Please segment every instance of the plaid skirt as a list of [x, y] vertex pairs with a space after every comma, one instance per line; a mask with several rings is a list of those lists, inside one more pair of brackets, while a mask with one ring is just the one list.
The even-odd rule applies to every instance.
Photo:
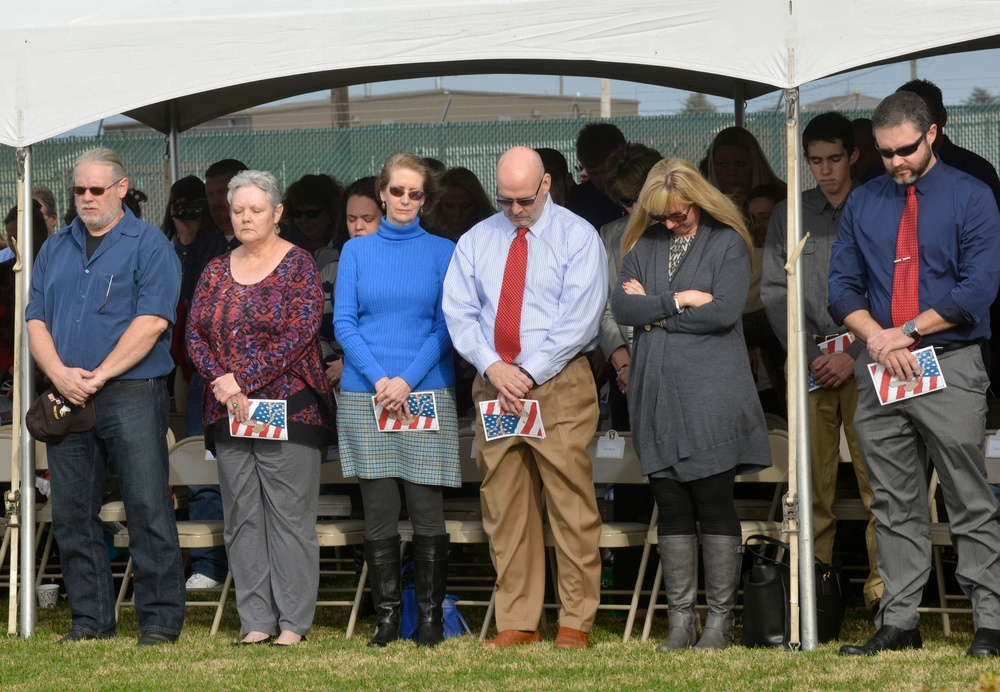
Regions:
[[355, 476], [366, 479], [399, 478], [416, 484], [461, 487], [461, 478], [456, 411], [453, 390], [449, 388], [434, 389], [439, 423], [439, 431], [417, 432], [378, 432], [370, 393], [341, 391], [337, 419], [340, 456], [344, 477]]

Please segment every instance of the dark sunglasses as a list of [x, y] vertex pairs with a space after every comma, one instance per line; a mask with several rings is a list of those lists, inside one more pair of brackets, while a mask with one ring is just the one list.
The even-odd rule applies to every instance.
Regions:
[[304, 216], [310, 219], [316, 219], [326, 210], [322, 208], [315, 208], [313, 209], [295, 209], [290, 212], [290, 217], [297, 219]]
[[636, 199], [628, 198], [619, 198], [616, 200], [618, 204], [624, 208], [627, 208], [632, 206], [636, 203]]
[[96, 197], [102, 196], [105, 192], [120, 183], [121, 179], [106, 187], [92, 187], [74, 186], [70, 188], [70, 191], [77, 196], [82, 196], [89, 190], [92, 195]]
[[910, 145], [904, 146], [894, 150], [875, 146], [876, 151], [882, 158], [891, 159], [897, 156], [905, 158], [915, 153], [925, 138], [928, 132], [924, 132], [917, 141]]
[[675, 224], [680, 224], [686, 220], [690, 212], [690, 206], [687, 211], [674, 213], [666, 215], [656, 214], [649, 214], [650, 218], [655, 222], [663, 224], [669, 221]]
[[406, 191], [404, 188], [396, 186], [390, 186], [387, 191], [394, 197], [401, 198], [405, 194], [413, 201], [421, 201], [425, 196], [425, 192], [421, 190], [414, 190]]
[[529, 198], [517, 199], [511, 199], [499, 197], [500, 196], [494, 197], [497, 204], [504, 208], [509, 208], [516, 202], [519, 206], [524, 208], [532, 206], [535, 202], [541, 187], [541, 185], [544, 180], [544, 174], [539, 183], [533, 196]]

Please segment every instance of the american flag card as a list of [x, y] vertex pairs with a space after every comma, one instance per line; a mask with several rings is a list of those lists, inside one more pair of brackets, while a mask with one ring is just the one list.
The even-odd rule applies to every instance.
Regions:
[[403, 415], [402, 411], [392, 413], [387, 410], [372, 397], [373, 409], [379, 432], [415, 431], [419, 432], [439, 430], [439, 421], [437, 417], [435, 394], [429, 390], [423, 392], [412, 392], [407, 399], [407, 403], [410, 413], [408, 417]]
[[868, 366], [880, 403], [884, 405], [946, 388], [946, 384], [933, 345], [913, 352], [920, 369], [920, 375], [911, 380], [901, 380], [893, 377], [882, 364], [870, 363]]
[[498, 400], [492, 400], [480, 402], [481, 414], [487, 441], [510, 436], [520, 436], [544, 439], [545, 435], [538, 401], [521, 399], [522, 413], [518, 415], [504, 411]]
[[[822, 354], [828, 354], [844, 352], [854, 340], [854, 336], [850, 332], [846, 332], [819, 343], [818, 346]], [[808, 391], [813, 391], [822, 387], [815, 380], [811, 370], [807, 366], [808, 384]]]
[[287, 402], [283, 400], [273, 400], [249, 399], [249, 405], [250, 417], [245, 423], [241, 423], [235, 419], [232, 410], [228, 410], [231, 437], [257, 438], [288, 441], [287, 426]]

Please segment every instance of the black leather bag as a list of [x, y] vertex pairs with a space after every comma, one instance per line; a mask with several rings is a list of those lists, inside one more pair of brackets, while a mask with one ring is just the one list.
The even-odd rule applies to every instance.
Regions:
[[[743, 576], [743, 623], [741, 644], [747, 646], [788, 647], [790, 638], [789, 569], [787, 558], [790, 545], [762, 534], [749, 537], [745, 549], [753, 558], [753, 565]], [[817, 622], [817, 637], [820, 644], [838, 638], [845, 611], [842, 580], [838, 564], [831, 565], [815, 559]], [[781, 548], [785, 556], [780, 560], [768, 553]]]

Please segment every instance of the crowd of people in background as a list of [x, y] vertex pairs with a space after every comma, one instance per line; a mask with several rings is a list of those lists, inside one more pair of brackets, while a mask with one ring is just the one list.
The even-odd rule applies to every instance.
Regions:
[[[100, 490], [109, 453], [125, 498], [133, 539], [142, 645], [175, 641], [184, 618], [181, 561], [161, 501], [167, 495], [165, 449], [137, 461], [139, 432], [163, 433], [167, 376], [185, 385], [186, 435], [203, 435], [219, 463], [221, 485], [192, 487], [190, 518], [225, 521], [225, 547], [190, 551], [187, 589], [217, 588], [232, 570], [243, 634], [238, 644], [297, 645], [311, 628], [318, 581], [318, 548], [314, 529], [321, 449], [337, 440], [345, 477], [358, 477], [365, 522], [364, 550], [378, 625], [368, 645], [382, 648], [401, 636], [400, 520], [403, 497], [413, 532], [419, 646], [440, 644], [449, 547], [442, 502], [445, 489], [461, 486], [457, 420], [475, 417], [483, 518], [497, 575], [497, 647], [537, 642], [545, 581], [540, 490], [544, 486], [556, 548], [560, 618], [556, 648], [586, 648], [599, 601], [600, 526], [587, 447], [599, 425], [599, 397], [605, 396], [612, 429], [630, 431], [649, 488], [615, 488], [614, 518], [647, 520], [654, 502], [669, 615], [669, 632], [659, 651], [730, 647], [743, 544], [733, 498], [735, 477], [771, 465], [764, 412], [786, 417], [788, 191], [752, 132], [735, 125], [717, 133], [699, 163], [664, 157], [603, 121], [580, 129], [575, 152], [577, 178], [559, 150], [513, 147], [499, 159], [493, 195], [471, 170], [406, 153], [393, 153], [373, 175], [349, 182], [323, 172], [305, 175], [282, 192], [273, 175], [227, 158], [173, 184], [159, 231], [142, 220], [141, 200], [113, 151], [92, 149], [74, 165], [73, 210], [61, 232], [52, 190], [35, 188], [32, 297], [27, 314], [31, 347], [41, 372], [74, 406], [94, 405], [98, 425], [49, 448], [53, 487], [64, 503], [53, 516], [74, 620], [66, 641], [114, 636], [108, 562], [91, 551], [101, 528], [87, 500]], [[927, 500], [917, 449], [929, 448], [939, 469], [959, 553], [959, 582], [973, 600], [976, 634], [969, 655], [1000, 656], [1000, 576], [991, 557], [1000, 547], [997, 503], [985, 481], [981, 446], [989, 378], [1000, 379], [1000, 355], [989, 324], [1000, 309], [1000, 179], [988, 161], [948, 140], [941, 91], [927, 81], [912, 81], [884, 101], [869, 120], [822, 113], [805, 126], [800, 146], [816, 184], [803, 192], [797, 208], [808, 236], [802, 255], [816, 554], [829, 563], [836, 533], [835, 499], [842, 429], [868, 520], [865, 601], [877, 634], [863, 646], [842, 648], [845, 656], [921, 646], [915, 607], [931, 561], [926, 519], [902, 518], [901, 509]], [[879, 407], [866, 366], [879, 363], [903, 381], [920, 375], [912, 348], [934, 346], [948, 377], [949, 391]], [[0, 250], [0, 367], [12, 370], [16, 208], [4, 218], [8, 247]], [[477, 404], [496, 399], [505, 411], [520, 415], [526, 398], [539, 403], [547, 438], [489, 437]], [[229, 431], [250, 418], [251, 398], [287, 402], [287, 441], [233, 438]], [[382, 435], [372, 407], [402, 421], [415, 416], [413, 392], [433, 393], [440, 430]], [[114, 428], [114, 418], [145, 397], [158, 403], [127, 437]], [[696, 611], [700, 545], [708, 615], [701, 629]], [[942, 431], [943, 406], [964, 411], [966, 426]], [[637, 568], [623, 556], [615, 577], [631, 588]], [[94, 314], [85, 330], [73, 321], [74, 310]], [[79, 464], [83, 457], [96, 470], [88, 482]]]

